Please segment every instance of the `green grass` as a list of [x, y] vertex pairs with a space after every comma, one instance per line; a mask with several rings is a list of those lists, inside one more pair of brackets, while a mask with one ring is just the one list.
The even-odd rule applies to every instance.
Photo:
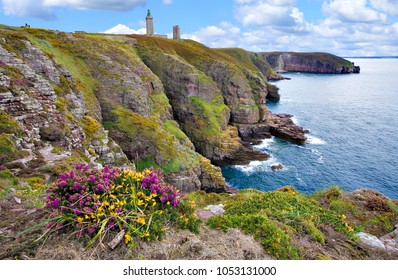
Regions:
[[221, 135], [222, 127], [222, 119], [223, 121], [222, 115], [224, 115], [226, 111], [229, 111], [229, 108], [223, 103], [212, 102], [208, 102], [202, 99], [198, 96], [193, 96], [189, 98], [193, 105], [196, 113], [197, 121], [196, 123], [200, 129], [200, 132], [208, 137], [218, 137]]
[[197, 154], [193, 151], [180, 145], [177, 139], [163, 128], [157, 121], [152, 118], [142, 116], [136, 113], [134, 113], [122, 107], [121, 107], [114, 111], [117, 117], [116, 125], [119, 130], [125, 133], [130, 141], [138, 137], [144, 137], [149, 145], [151, 145], [161, 157], [157, 157], [156, 165], [161, 167], [164, 172], [169, 173], [190, 168], [199, 164], [199, 159]]
[[15, 120], [12, 116], [10, 116], [2, 110], [0, 110], [0, 133], [11, 134], [13, 134], [20, 137], [23, 131], [20, 126], [19, 122]]
[[263, 192], [251, 189], [241, 190], [236, 194], [232, 196], [215, 194], [206, 194], [203, 192], [196, 192], [188, 195], [188, 198], [194, 200], [200, 209], [209, 204], [225, 204], [225, 214], [212, 217], [207, 221], [209, 226], [226, 230], [230, 228], [237, 228], [248, 234], [252, 234], [263, 246], [268, 253], [280, 259], [301, 259], [300, 249], [293, 241], [294, 236], [302, 237], [307, 235], [315, 242], [322, 244], [325, 242], [324, 228], [325, 224], [353, 239], [353, 230], [346, 222], [344, 217], [338, 212], [327, 209], [320, 204], [311, 197], [298, 193], [293, 188], [288, 186], [276, 191], [268, 192]]
[[180, 129], [178, 124], [176, 121], [172, 120], [166, 120], [164, 123], [164, 127], [166, 131], [170, 133], [171, 135], [175, 136], [178, 140], [183, 141], [189, 141], [189, 139], [184, 132]]

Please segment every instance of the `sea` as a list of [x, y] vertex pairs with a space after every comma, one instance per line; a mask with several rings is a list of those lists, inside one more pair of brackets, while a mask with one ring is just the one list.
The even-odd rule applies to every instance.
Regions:
[[[268, 161], [253, 161], [243, 166], [226, 166], [221, 169], [229, 185], [238, 189], [252, 188], [264, 191], [271, 191], [290, 184], [302, 193], [310, 194], [336, 185], [348, 192], [362, 188], [374, 189], [393, 199], [398, 199], [398, 59], [388, 58], [381, 59], [357, 58], [349, 60], [361, 67], [361, 74], [345, 74], [341, 75], [292, 72], [282, 74], [292, 80], [284, 80], [273, 83], [280, 88], [281, 100], [278, 102], [268, 102], [267, 106], [274, 113], [288, 113], [293, 115], [295, 123], [309, 130], [307, 143], [303, 145], [296, 145], [276, 138], [266, 139], [254, 147], [271, 155]], [[282, 164], [284, 168], [279, 171], [272, 171], [271, 165]]]

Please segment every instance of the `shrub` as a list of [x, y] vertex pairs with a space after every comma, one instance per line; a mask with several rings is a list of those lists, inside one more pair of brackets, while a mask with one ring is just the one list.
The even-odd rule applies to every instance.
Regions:
[[373, 211], [390, 212], [392, 211], [391, 207], [388, 205], [388, 201], [387, 199], [383, 199], [379, 197], [372, 197], [367, 200], [366, 206], [369, 210]]
[[151, 169], [147, 169], [141, 172], [105, 167], [100, 170], [89, 169], [88, 165], [77, 165], [74, 170], [60, 175], [58, 180], [48, 191], [46, 207], [51, 210], [49, 227], [59, 230], [71, 228], [76, 232], [78, 237], [87, 235], [93, 238], [88, 245], [90, 245], [100, 236], [116, 231], [125, 231], [124, 242], [134, 248], [133, 237], [142, 238], [149, 241], [162, 239], [165, 231], [164, 224], [171, 221], [175, 222], [183, 228], [187, 228], [193, 231], [198, 230], [199, 220], [194, 217], [193, 207], [186, 203], [182, 203], [183, 197], [175, 187], [164, 183], [161, 172]]

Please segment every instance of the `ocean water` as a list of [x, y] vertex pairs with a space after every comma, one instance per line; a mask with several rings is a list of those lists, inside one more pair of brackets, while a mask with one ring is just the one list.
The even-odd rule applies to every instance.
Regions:
[[[255, 147], [270, 154], [272, 159], [263, 162], [255, 161], [245, 166], [228, 166], [221, 169], [229, 185], [239, 189], [246, 188], [253, 188], [265, 191], [273, 190], [290, 184], [300, 191], [309, 194], [333, 185], [339, 185], [345, 192], [361, 188], [368, 188], [376, 190], [392, 198], [398, 199], [398, 59], [349, 59], [361, 67], [361, 74], [339, 75], [296, 73], [284, 74], [292, 80], [279, 81], [275, 83], [280, 89], [281, 99], [279, 103], [268, 103], [269, 109], [275, 113], [288, 113], [294, 115], [294, 120], [301, 126], [310, 130], [308, 143], [302, 146], [296, 145], [274, 138], [265, 140]], [[277, 163], [283, 164], [284, 169], [280, 171], [272, 171], [271, 166]]]

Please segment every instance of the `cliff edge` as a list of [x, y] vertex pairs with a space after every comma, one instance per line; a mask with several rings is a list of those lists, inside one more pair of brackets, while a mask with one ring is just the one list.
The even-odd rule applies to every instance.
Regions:
[[288, 52], [264, 52], [260, 54], [272, 67], [275, 71], [280, 72], [286, 71], [289, 72], [307, 72], [331, 74], [335, 74], [360, 73], [360, 67], [349, 61], [340, 57], [327, 53], [310, 53]]

